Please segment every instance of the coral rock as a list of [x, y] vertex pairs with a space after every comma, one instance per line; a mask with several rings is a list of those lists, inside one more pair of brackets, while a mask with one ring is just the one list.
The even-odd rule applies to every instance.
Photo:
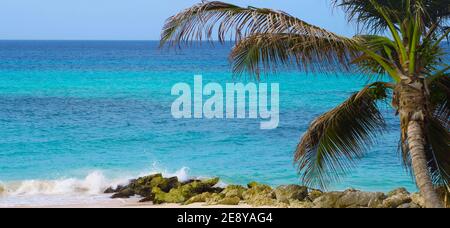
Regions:
[[293, 185], [287, 185], [285, 186], [280, 186], [274, 190], [275, 195], [278, 202], [290, 203], [289, 202], [289, 201], [294, 200], [302, 201], [303, 200], [308, 196], [308, 188], [303, 186]]

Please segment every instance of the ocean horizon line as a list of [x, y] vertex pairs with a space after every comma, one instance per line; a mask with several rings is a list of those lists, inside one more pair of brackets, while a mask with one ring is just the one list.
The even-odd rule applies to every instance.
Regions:
[[[125, 41], [130, 42], [149, 42], [147, 41], [156, 42], [160, 42], [160, 40], [158, 39], [110, 39], [0, 39], [0, 42], [7, 41], [70, 41], [84, 41], [88, 42], [92, 41], [96, 42], [97, 41], [102, 41], [121, 42]], [[192, 42], [200, 42], [204, 43], [211, 42], [222, 42], [218, 40], [211, 40], [213, 41], [205, 40], [198, 40]], [[225, 43], [229, 43], [234, 41], [225, 41]]]

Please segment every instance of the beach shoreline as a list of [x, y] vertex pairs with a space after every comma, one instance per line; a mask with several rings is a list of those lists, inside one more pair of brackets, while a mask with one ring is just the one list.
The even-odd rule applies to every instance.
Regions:
[[[365, 192], [351, 189], [339, 192], [318, 192], [318, 190], [313, 190], [308, 192], [306, 198], [299, 200], [298, 192], [295, 192], [296, 185], [290, 185], [288, 186], [280, 186], [272, 190], [268, 196], [264, 190], [256, 192], [251, 198], [245, 197], [232, 205], [223, 204], [217, 203], [211, 204], [210, 199], [206, 198], [206, 202], [178, 203], [165, 203], [143, 202], [141, 197], [136, 197], [120, 199], [112, 199], [110, 194], [106, 194], [102, 200], [97, 201], [74, 203], [60, 203], [56, 204], [50, 203], [42, 203], [38, 205], [28, 204], [9, 206], [0, 206], [0, 208], [14, 208], [18, 209], [35, 208], [77, 208], [84, 209], [93, 208], [132, 209], [240, 209], [263, 208], [424, 208], [424, 199], [417, 193], [409, 193], [403, 188], [396, 189], [386, 194], [377, 192]], [[280, 189], [290, 189], [294, 191], [286, 191], [280, 194]], [[264, 186], [260, 184], [257, 188]], [[272, 193], [274, 198], [271, 197]]]
[[[405, 188], [398, 188], [388, 192], [374, 192], [349, 189], [342, 191], [323, 191], [295, 184], [272, 186], [255, 182], [249, 183], [245, 186], [239, 185], [224, 185], [219, 178], [203, 179], [180, 179], [176, 176], [170, 177], [158, 173], [153, 175], [143, 176], [136, 179], [130, 179], [125, 185], [113, 185], [108, 187], [90, 186], [91, 182], [83, 183], [78, 183], [70, 188], [73, 192], [66, 194], [58, 193], [63, 185], [52, 182], [40, 182], [28, 185], [23, 185], [14, 192], [3, 191], [0, 195], [0, 208], [153, 208], [157, 209], [178, 208], [424, 208], [424, 198], [418, 193], [410, 192]], [[447, 197], [443, 191], [441, 195], [444, 201]], [[40, 194], [29, 190], [30, 185], [34, 191], [39, 190]]]
[[112, 186], [106, 189], [103, 194], [87, 196], [83, 199], [72, 199], [71, 203], [60, 202], [55, 204], [40, 198], [40, 205], [26, 204], [11, 207], [18, 208], [424, 208], [424, 199], [417, 193], [410, 193], [404, 188], [396, 189], [386, 194], [381, 192], [366, 192], [350, 189], [343, 191], [325, 192], [298, 185], [283, 185], [273, 188], [267, 185], [251, 181], [247, 186], [235, 185], [222, 186], [218, 185], [220, 178], [206, 179], [194, 179], [180, 182], [177, 177], [164, 177], [160, 173], [131, 180], [125, 185]]
[[74, 204], [48, 205], [32, 206], [34, 205], [26, 206], [27, 205], [10, 207], [19, 209], [24, 208], [78, 208], [83, 209], [94, 208], [98, 208], [129, 209], [136, 209], [140, 208], [144, 209], [179, 209], [184, 208], [188, 209], [207, 208], [218, 208], [222, 209], [231, 208], [254, 208], [251, 206], [246, 204], [234, 205], [207, 205], [203, 203], [196, 203], [188, 205], [176, 204], [173, 203], [169, 204], [154, 204], [150, 202], [144, 203], [140, 203], [138, 199], [124, 200], [115, 200], [111, 199], [110, 201], [106, 202]]

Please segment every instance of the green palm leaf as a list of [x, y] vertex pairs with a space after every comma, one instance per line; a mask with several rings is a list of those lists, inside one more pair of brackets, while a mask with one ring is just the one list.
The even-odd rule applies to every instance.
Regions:
[[438, 118], [431, 118], [427, 126], [426, 132], [427, 136], [427, 158], [429, 161], [429, 165], [430, 169], [435, 185], [442, 186], [450, 186], [450, 139], [448, 115], [450, 113], [446, 113], [445, 116], [447, 116], [447, 121], [445, 122]]
[[[401, 67], [401, 64], [398, 53], [396, 49], [395, 42], [390, 39], [386, 37], [375, 35], [360, 35], [353, 38], [362, 46], [375, 53], [381, 57], [383, 61], [389, 63], [392, 68], [397, 68]], [[363, 53], [351, 62], [357, 65], [363, 73], [379, 75], [384, 75], [389, 72], [386, 72], [386, 68], [382, 67], [372, 56], [365, 53]]]
[[219, 40], [223, 42], [227, 40], [227, 34], [236, 41], [254, 34], [267, 33], [286, 33], [302, 35], [313, 39], [317, 37], [324, 37], [332, 39], [341, 37], [326, 30], [310, 24], [284, 12], [268, 9], [251, 7], [243, 8], [235, 5], [217, 1], [209, 2], [206, 1], [185, 10], [178, 14], [169, 18], [166, 22], [162, 32], [161, 43], [163, 45], [168, 42], [172, 44], [188, 43], [190, 41], [212, 40], [216, 33]]
[[430, 79], [429, 84], [431, 91], [431, 103], [433, 111], [430, 122], [427, 126], [427, 156], [430, 161], [431, 172], [437, 185], [450, 187], [450, 132], [450, 74], [446, 73], [439, 73]]
[[439, 119], [441, 122], [445, 123], [449, 121], [450, 115], [450, 73], [445, 73], [445, 71], [441, 71], [434, 75], [429, 77], [426, 79], [430, 92], [430, 98], [431, 106], [434, 117]]
[[303, 183], [312, 187], [317, 187], [326, 188], [329, 183], [339, 181], [342, 175], [346, 174], [354, 165], [355, 159], [361, 158], [368, 147], [373, 144], [378, 134], [382, 132], [385, 127], [384, 119], [377, 106], [377, 101], [382, 100], [387, 98], [387, 91], [390, 86], [385, 83], [375, 83], [366, 87], [360, 92], [353, 95], [341, 105], [316, 119], [305, 134], [297, 148], [295, 156], [295, 163], [298, 164], [298, 170], [303, 179]]
[[[427, 16], [423, 18], [424, 24], [429, 27], [433, 26], [435, 23], [438, 27], [443, 28], [446, 22], [450, 17], [450, 9], [448, 0], [375, 0], [374, 2], [378, 5], [383, 8], [389, 18], [396, 19], [396, 23], [402, 21], [408, 16], [408, 13], [418, 9], [418, 6]], [[374, 33], [381, 33], [387, 29], [388, 25], [379, 11], [374, 8], [370, 0], [334, 0], [335, 5], [344, 9], [349, 20], [357, 23], [361, 29], [367, 30]]]
[[343, 37], [337, 38], [330, 38], [320, 37], [313, 39], [307, 36], [301, 35], [280, 33], [278, 34], [266, 34], [255, 34], [248, 37], [237, 44], [234, 48], [230, 56], [233, 64], [233, 71], [238, 74], [246, 72], [259, 74], [260, 71], [269, 72], [275, 72], [279, 66], [284, 66], [289, 67], [296, 66], [303, 71], [319, 71], [323, 73], [327, 73], [339, 71], [351, 71], [351, 60], [359, 54], [357, 41]]

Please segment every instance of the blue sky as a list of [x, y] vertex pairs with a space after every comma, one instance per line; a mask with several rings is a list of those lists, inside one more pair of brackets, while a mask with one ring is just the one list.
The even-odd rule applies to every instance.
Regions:
[[[10, 39], [47, 40], [47, 39], [78, 40], [159, 40], [160, 30], [166, 18], [200, 1], [199, 0], [71, 0], [0, 0], [0, 39]], [[283, 10], [308, 22], [315, 24], [344, 35], [354, 35], [354, 27], [348, 24], [340, 10], [331, 9], [331, 0], [229, 0], [228, 2], [245, 6], [248, 5], [260, 7], [266, 7]]]

